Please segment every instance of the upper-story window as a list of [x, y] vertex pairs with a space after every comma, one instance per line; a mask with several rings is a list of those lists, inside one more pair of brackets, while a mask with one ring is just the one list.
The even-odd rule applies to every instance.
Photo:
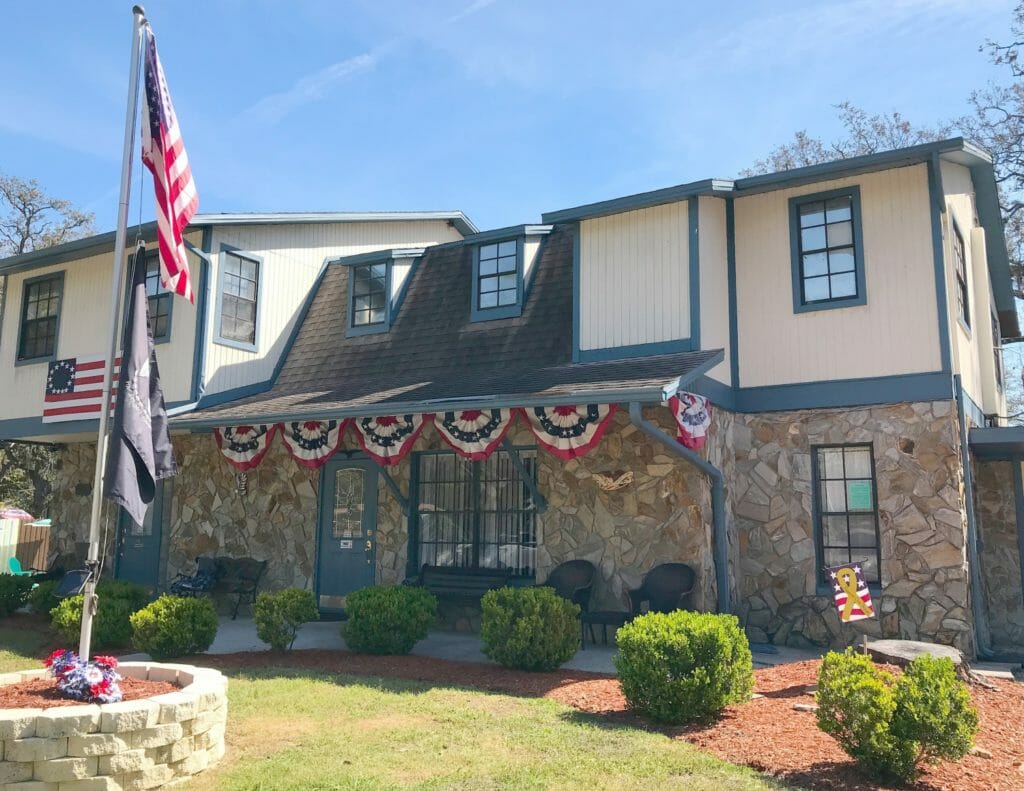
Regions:
[[878, 583], [880, 579], [880, 546], [878, 528], [876, 480], [872, 444], [851, 444], [844, 445], [812, 447], [814, 513], [815, 517], [815, 535], [819, 564], [818, 583], [826, 583], [824, 567], [852, 563], [861, 564], [865, 578], [870, 583]]
[[479, 245], [474, 251], [473, 305], [471, 313], [473, 320], [506, 318], [520, 315], [522, 307], [523, 278], [522, 269], [522, 245], [518, 238]]
[[225, 248], [222, 252], [222, 264], [220, 276], [220, 297], [218, 305], [218, 341], [252, 351], [256, 350], [257, 326], [258, 322], [262, 260], [257, 256]]
[[997, 387], [1001, 390], [1003, 386], [1003, 366], [1001, 352], [1001, 332], [999, 320], [996, 313], [992, 311], [991, 315], [994, 364], [994, 371]]
[[56, 353], [63, 289], [63, 272], [27, 280], [24, 284], [18, 343], [18, 361], [39, 361], [53, 359]]
[[794, 309], [798, 312], [866, 304], [859, 198], [859, 189], [850, 188], [790, 199], [793, 258]]
[[350, 275], [352, 281], [350, 312], [352, 328], [383, 326], [387, 323], [388, 301], [388, 262], [352, 266]]
[[147, 255], [146, 264], [146, 278], [145, 282], [148, 301], [149, 324], [153, 339], [157, 342], [170, 340], [171, 316], [173, 301], [173, 294], [161, 284], [159, 257], [157, 252]]
[[968, 330], [971, 326], [971, 320], [967, 279], [967, 267], [965, 243], [958, 227], [953, 223], [952, 243], [955, 275], [956, 279], [956, 291], [958, 311], [958, 317]]

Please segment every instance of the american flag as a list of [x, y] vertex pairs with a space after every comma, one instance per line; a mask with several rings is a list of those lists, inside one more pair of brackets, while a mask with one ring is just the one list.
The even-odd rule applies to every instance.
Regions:
[[[105, 356], [69, 358], [50, 362], [47, 375], [42, 422], [46, 423], [98, 418], [102, 402], [102, 390], [104, 370], [106, 361]], [[113, 408], [117, 385], [120, 361], [120, 357], [116, 358], [112, 381], [111, 408]]]
[[162, 282], [165, 288], [195, 302], [183, 238], [183, 231], [197, 211], [198, 199], [181, 133], [168, 91], [152, 31], [148, 34], [144, 68], [146, 99], [142, 129], [142, 160], [153, 176], [156, 201], [157, 235]]
[[864, 577], [861, 563], [851, 563], [840, 566], [826, 568], [834, 590], [834, 600], [839, 613], [840, 621], [845, 623], [875, 617], [875, 613], [869, 589]]

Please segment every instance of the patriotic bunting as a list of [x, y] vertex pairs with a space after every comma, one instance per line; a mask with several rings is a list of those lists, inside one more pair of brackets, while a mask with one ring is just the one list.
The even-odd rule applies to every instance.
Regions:
[[212, 430], [220, 451], [231, 465], [241, 472], [246, 472], [258, 466], [268, 451], [270, 442], [278, 429], [278, 424], [244, 425]]
[[327, 462], [341, 446], [343, 434], [350, 420], [335, 421], [301, 421], [282, 424], [282, 439], [292, 457], [300, 464], [311, 469], [317, 469]]
[[539, 443], [556, 456], [566, 460], [583, 456], [597, 445], [615, 413], [617, 404], [589, 404], [574, 406], [536, 407], [523, 410], [531, 429]]
[[514, 412], [508, 409], [475, 410], [451, 411], [435, 416], [434, 425], [441, 438], [460, 456], [475, 461], [485, 460], [494, 452], [512, 425]]
[[424, 424], [432, 418], [433, 414], [408, 414], [406, 415], [393, 415], [364, 418], [356, 418], [353, 422], [360, 446], [372, 459], [385, 466], [397, 465], [407, 455], [416, 439], [422, 431]]
[[834, 590], [834, 598], [839, 614], [840, 621], [844, 623], [875, 617], [875, 613], [868, 588], [859, 562], [827, 568]]
[[677, 441], [690, 449], [700, 449], [705, 445], [706, 435], [711, 423], [711, 409], [710, 402], [707, 398], [687, 392], [680, 392], [668, 399], [668, 405], [676, 422], [678, 430]]

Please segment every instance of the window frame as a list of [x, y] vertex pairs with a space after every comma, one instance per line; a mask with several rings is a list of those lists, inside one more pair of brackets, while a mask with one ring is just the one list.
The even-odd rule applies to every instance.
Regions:
[[[249, 352], [258, 352], [263, 300], [262, 296], [264, 288], [264, 258], [254, 253], [222, 243], [220, 249], [218, 264], [218, 280], [216, 306], [214, 324], [213, 343]], [[227, 257], [230, 255], [256, 263], [257, 267], [255, 311], [254, 339], [251, 343], [223, 336], [221, 332]]]
[[[18, 325], [17, 344], [15, 348], [15, 366], [48, 363], [58, 359], [61, 322], [64, 310], [65, 276], [65, 269], [26, 279], [22, 282], [21, 303], [18, 318]], [[31, 286], [45, 281], [53, 281], [57, 282], [58, 302], [53, 350], [49, 355], [22, 357], [22, 346], [23, 342], [29, 291]]]
[[[472, 254], [472, 269], [471, 308], [470, 318], [471, 322], [487, 321], [518, 317], [522, 314], [525, 293], [524, 268], [525, 235], [519, 235], [483, 240], [473, 245]], [[479, 307], [480, 265], [480, 252], [483, 247], [497, 246], [512, 241], [516, 244], [516, 280], [517, 298], [515, 304], [486, 308]]]
[[[793, 311], [797, 314], [867, 305], [866, 281], [860, 189], [858, 184], [816, 193], [803, 194], [789, 198], [788, 205], [789, 217]], [[806, 303], [803, 296], [803, 267], [799, 212], [800, 207], [808, 203], [831, 200], [840, 197], [851, 197], [851, 214], [856, 295]]]
[[[824, 528], [821, 498], [821, 480], [819, 472], [819, 454], [820, 450], [865, 448], [869, 452], [872, 489], [872, 508], [870, 512], [874, 520], [875, 536], [875, 545], [873, 549], [880, 580], [867, 582], [869, 589], [877, 594], [882, 585], [882, 560], [878, 498], [878, 488], [877, 469], [873, 442], [827, 443], [811, 445], [812, 499], [812, 526], [815, 551], [815, 581], [817, 595], [831, 595], [835, 592], [832, 583], [825, 578], [825, 559]], [[868, 513], [863, 511], [853, 512], [848, 511], [840, 512], [827, 512], [827, 515], [843, 515], [848, 518], [851, 513], [862, 515]], [[848, 545], [847, 550], [851, 554], [854, 549], [863, 550], [867, 553], [873, 550], [869, 547], [852, 547]], [[845, 476], [845, 466], [843, 482], [848, 480]]]
[[[475, 562], [479, 563], [480, 551], [485, 542], [481, 540], [481, 514], [485, 512], [479, 508], [480, 470], [485, 461], [470, 461], [448, 449], [415, 451], [411, 456], [408, 521], [408, 549], [407, 568], [409, 575], [416, 575], [422, 566], [421, 551], [420, 501], [421, 467], [424, 458], [442, 456], [454, 457], [458, 461], [472, 465], [474, 507], [472, 549]], [[532, 492], [538, 484], [538, 468], [540, 461], [538, 447], [531, 445], [512, 445], [508, 449], [499, 448], [490, 458], [500, 453], [508, 454], [510, 465], [525, 490], [525, 501], [529, 506], [522, 511], [530, 514], [533, 522], [534, 552], [541, 548], [541, 525]], [[511, 456], [529, 451], [535, 454], [532, 461], [533, 489], [522, 476], [520, 467]], [[533, 574], [511, 574], [512, 585], [522, 585], [536, 580], [537, 571], [535, 554]], [[492, 567], [470, 566], [451, 566], [450, 568], [473, 570]]]
[[990, 308], [990, 318], [992, 325], [992, 337], [994, 370], [994, 374], [997, 390], [999, 393], [1003, 392], [1004, 386], [1004, 373], [1001, 337], [1001, 327], [996, 310]]
[[[151, 321], [153, 316], [152, 307], [152, 300], [165, 300], [167, 305], [167, 313], [166, 332], [160, 336], [152, 331], [153, 324], [150, 325], [154, 344], [158, 345], [171, 342], [174, 300], [175, 294], [163, 286], [161, 279], [158, 249], [147, 250], [145, 261], [147, 289], [147, 301], [148, 315]], [[157, 293], [152, 295], [148, 294], [149, 266], [152, 261], [156, 261], [157, 273]], [[132, 257], [134, 262], [134, 253]]]
[[[389, 255], [375, 260], [363, 260], [345, 265], [347, 269], [346, 337], [356, 337], [384, 333], [390, 330], [392, 319], [392, 296], [393, 258]], [[354, 325], [355, 270], [362, 267], [378, 266], [385, 265], [384, 321], [379, 323], [363, 325]]]
[[[950, 242], [953, 273], [957, 304], [957, 318], [960, 325], [969, 336], [972, 334], [972, 325], [967, 249], [965, 238], [955, 219], [951, 217], [950, 225], [952, 230]], [[959, 262], [957, 255], [957, 242], [962, 252]]]

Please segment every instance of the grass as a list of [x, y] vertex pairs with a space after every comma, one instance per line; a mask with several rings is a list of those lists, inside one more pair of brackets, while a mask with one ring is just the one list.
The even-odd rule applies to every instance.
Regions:
[[37, 628], [26, 628], [9, 625], [12, 620], [7, 620], [0, 628], [0, 673], [32, 669], [42, 667], [40, 658], [46, 646], [53, 639], [48, 633]]
[[227, 755], [221, 764], [184, 787], [192, 791], [203, 789], [238, 791], [357, 789], [613, 789], [617, 791], [666, 788], [711, 789], [780, 789], [751, 770], [727, 764], [681, 741], [633, 727], [607, 725], [553, 701], [513, 697], [406, 681], [279, 670], [231, 674]]

